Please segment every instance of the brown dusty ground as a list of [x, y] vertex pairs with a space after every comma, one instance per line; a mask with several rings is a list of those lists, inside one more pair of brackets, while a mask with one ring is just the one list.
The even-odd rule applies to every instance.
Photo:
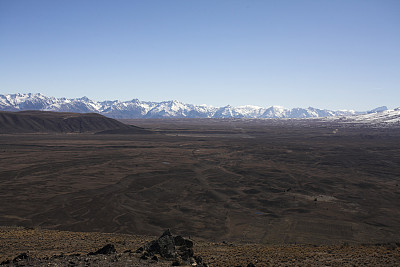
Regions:
[[[109, 243], [114, 243], [120, 255], [97, 260], [97, 267], [102, 264], [116, 266], [117, 258], [120, 266], [139, 264], [153, 264], [140, 262], [136, 254], [122, 253], [126, 250], [134, 250], [169, 227], [173, 233], [191, 237], [196, 242], [195, 253], [200, 255], [213, 266], [245, 266], [251, 261], [257, 266], [385, 266], [399, 266], [399, 248], [395, 244], [400, 242], [400, 129], [350, 128], [304, 120], [291, 122], [268, 120], [132, 120], [127, 122], [155, 131], [152, 135], [92, 134], [0, 134], [0, 225], [21, 227], [1, 227], [0, 246], [1, 260], [11, 259], [23, 251], [40, 258], [63, 254], [82, 254], [71, 259], [84, 262], [87, 253], [94, 251]], [[383, 243], [392, 245], [377, 246], [373, 245], [361, 246], [367, 244]], [[55, 257], [52, 262], [66, 259]], [[67, 232], [53, 231], [49, 229], [71, 231]]]
[[12, 135], [0, 135], [0, 224], [63, 230], [157, 235], [167, 228], [188, 236], [203, 238], [212, 242], [249, 242], [271, 244], [308, 244], [375, 243], [396, 242], [400, 239], [400, 129], [337, 128], [330, 124], [296, 125], [266, 120], [137, 120], [129, 122], [158, 132], [150, 135], [36, 134]]
[[[35, 258], [24, 262], [27, 266], [148, 266], [171, 266], [171, 261], [161, 260], [157, 262], [139, 259], [139, 254], [134, 253], [138, 247], [155, 238], [150, 236], [80, 232], [75, 232], [35, 229], [25, 229], [21, 227], [0, 227], [0, 261], [11, 260], [21, 253], [27, 253], [30, 257]], [[209, 266], [246, 266], [250, 262], [257, 266], [400, 266], [400, 248], [393, 244], [364, 246], [360, 245], [352, 246], [344, 244], [332, 246], [292, 245], [274, 245], [225, 243], [215, 243], [195, 239], [194, 255], [200, 255]], [[115, 244], [117, 253], [112, 255], [86, 256], [90, 252], [95, 251], [108, 243]], [[123, 252], [130, 249], [132, 253]]]

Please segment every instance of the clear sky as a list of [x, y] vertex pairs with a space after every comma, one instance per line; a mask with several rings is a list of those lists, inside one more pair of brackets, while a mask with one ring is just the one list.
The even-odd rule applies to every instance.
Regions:
[[229, 104], [235, 106], [248, 104], [263, 106], [280, 105], [288, 108], [313, 106], [318, 108], [367, 110], [383, 105], [393, 108], [400, 106], [400, 0], [317, 0], [309, 1], [303, 0], [125, 0], [91, 0], [0, 0], [0, 94], [23, 92], [42, 93], [48, 96], [73, 98], [85, 96], [95, 100], [129, 100], [135, 98], [148, 101], [177, 100], [187, 103], [220, 106]]

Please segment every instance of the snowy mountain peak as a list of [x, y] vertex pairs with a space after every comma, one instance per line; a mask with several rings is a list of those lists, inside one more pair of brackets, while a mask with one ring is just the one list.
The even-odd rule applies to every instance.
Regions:
[[389, 109], [385, 106], [381, 106], [381, 107], [376, 108], [369, 111], [366, 113], [373, 113], [382, 112], [387, 110]]
[[88, 102], [92, 102], [91, 101], [88, 97], [84, 96], [80, 98], [77, 98], [76, 100]]

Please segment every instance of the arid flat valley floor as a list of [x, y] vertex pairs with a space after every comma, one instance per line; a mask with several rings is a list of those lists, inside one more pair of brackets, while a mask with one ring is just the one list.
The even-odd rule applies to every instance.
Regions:
[[0, 225], [11, 225], [73, 231], [158, 235], [167, 227], [176, 233], [213, 242], [249, 242], [267, 244], [327, 244], [400, 242], [400, 129], [375, 129], [355, 127], [342, 127], [326, 123], [290, 122], [283, 123], [272, 120], [171, 120], [130, 120], [125, 122], [153, 130], [155, 134], [101, 134], [38, 134], [0, 135]]

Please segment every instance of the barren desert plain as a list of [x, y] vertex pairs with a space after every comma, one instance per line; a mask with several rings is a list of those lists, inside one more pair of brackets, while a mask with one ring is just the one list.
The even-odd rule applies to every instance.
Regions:
[[[89, 253], [108, 243], [113, 243], [119, 253], [111, 257], [129, 257], [123, 251], [135, 250], [150, 240], [156, 238], [166, 229], [195, 241], [194, 250], [211, 266], [246, 266], [251, 262], [257, 266], [399, 266], [400, 260], [400, 128], [377, 128], [338, 124], [316, 120], [196, 119], [138, 119], [120, 121], [149, 130], [141, 132], [108, 131], [100, 133], [0, 133], [0, 263], [28, 251], [34, 257], [49, 257], [60, 254]], [[171, 265], [171, 262], [130, 261], [112, 261], [99, 263], [69, 260], [76, 265], [143, 266]], [[56, 258], [46, 263], [52, 266], [69, 266]], [[23, 264], [41, 265], [40, 260]], [[133, 252], [131, 258], [137, 260], [137, 255]]]

